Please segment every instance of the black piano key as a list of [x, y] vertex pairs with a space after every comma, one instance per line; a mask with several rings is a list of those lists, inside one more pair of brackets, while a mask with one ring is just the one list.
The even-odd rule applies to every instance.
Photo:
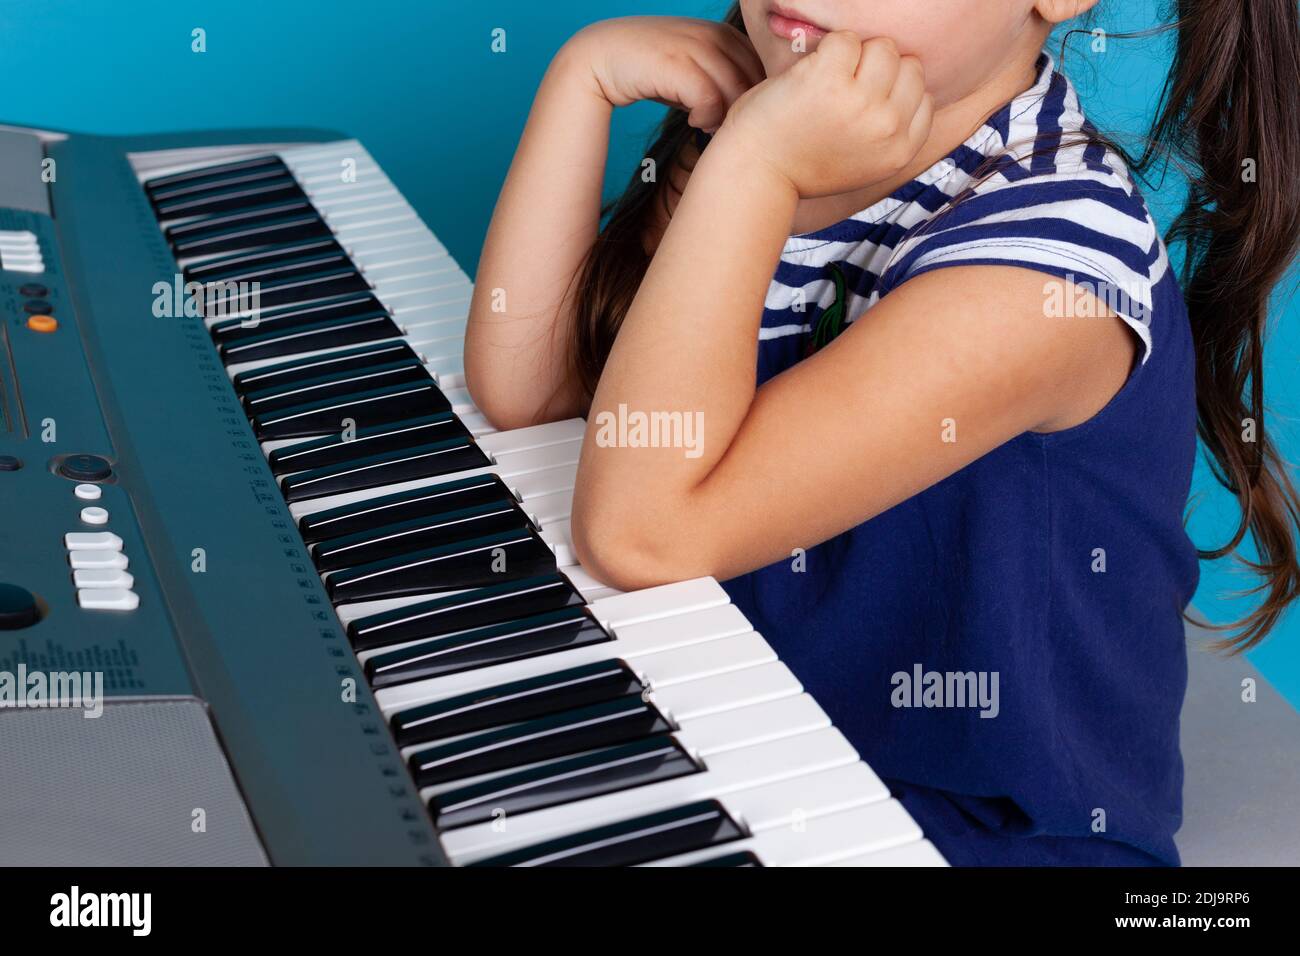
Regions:
[[558, 574], [526, 578], [420, 602], [354, 620], [348, 624], [348, 636], [357, 652], [505, 622], [566, 608], [583, 606], [586, 600], [565, 576]]
[[244, 221], [228, 225], [201, 227], [201, 223], [188, 223], [172, 227], [173, 230], [194, 229], [183, 235], [167, 236], [177, 258], [185, 260], [212, 253], [229, 252], [267, 244], [287, 242], [332, 235], [329, 228], [309, 205], [305, 210], [278, 215], [246, 216]]
[[363, 428], [450, 410], [450, 404], [435, 383], [431, 380], [395, 385], [275, 410], [252, 416], [252, 424], [258, 441], [313, 437], [341, 433], [348, 424], [355, 428]]
[[750, 851], [743, 851], [715, 857], [692, 864], [691, 867], [763, 867], [762, 862]]
[[331, 238], [323, 237], [288, 243], [265, 245], [227, 255], [218, 255], [193, 262], [183, 271], [187, 280], [202, 281], [215, 277], [228, 278], [256, 269], [272, 267], [279, 263], [293, 263], [305, 257], [334, 254], [345, 255], [340, 245]]
[[243, 325], [259, 321], [263, 310], [312, 302], [346, 293], [368, 291], [370, 286], [351, 265], [272, 281], [241, 282], [227, 281], [205, 283], [202, 292], [202, 307], [205, 318], [223, 320], [227, 317], [238, 317]]
[[567, 669], [536, 677], [511, 682], [399, 711], [389, 721], [399, 747], [422, 744], [587, 706], [631, 695], [640, 695], [643, 690], [640, 678], [622, 660], [608, 660]]
[[300, 534], [308, 544], [393, 523], [485, 503], [515, 500], [514, 496], [497, 475], [487, 474], [468, 478], [458, 479], [344, 505], [301, 517], [299, 524]]
[[379, 688], [466, 671], [569, 649], [608, 642], [613, 639], [582, 607], [576, 607], [532, 616], [514, 621], [465, 631], [418, 643], [371, 657], [365, 664], [366, 675], [375, 688]]
[[221, 347], [273, 334], [285, 334], [299, 328], [320, 327], [332, 322], [340, 322], [360, 318], [387, 317], [387, 312], [378, 300], [368, 293], [353, 293], [304, 304], [262, 310], [255, 324], [242, 319], [221, 320], [212, 324], [210, 331], [215, 343]]
[[253, 431], [259, 441], [273, 441], [283, 438], [310, 438], [341, 433], [345, 427], [365, 428], [451, 410], [451, 404], [431, 378], [421, 382], [412, 382], [355, 392], [334, 398], [329, 398], [252, 415]]
[[390, 386], [415, 382], [432, 381], [432, 377], [418, 357], [340, 372], [333, 370], [304, 381], [273, 385], [243, 393], [242, 403], [248, 413], [254, 415], [329, 398], [334, 398]]
[[281, 481], [281, 491], [288, 502], [297, 502], [352, 491], [357, 491], [454, 474], [490, 465], [491, 461], [472, 437], [388, 451], [372, 456], [286, 476]]
[[523, 531], [532, 527], [529, 517], [512, 502], [496, 505], [486, 505], [427, 518], [417, 519], [339, 538], [329, 539], [311, 546], [312, 557], [318, 570], [323, 572], [343, 569], [415, 552], [480, 538], [492, 534], [509, 531]]
[[610, 867], [631, 866], [723, 844], [746, 837], [746, 832], [717, 800], [706, 800], [572, 834], [475, 862], [472, 867], [539, 867], [543, 866]]
[[584, 752], [670, 732], [675, 729], [653, 704], [635, 694], [479, 733], [419, 750], [409, 757], [409, 766], [418, 787], [424, 787], [464, 780], [484, 774], [517, 768], [540, 761]]
[[233, 379], [235, 391], [242, 396], [250, 392], [312, 380], [326, 375], [335, 374], [407, 360], [416, 360], [420, 357], [407, 343], [399, 341], [387, 341], [274, 364], [238, 373]]
[[497, 776], [488, 780], [436, 794], [429, 801], [430, 810], [439, 828], [448, 829], [490, 821], [495, 814], [504, 813], [506, 818], [556, 805], [580, 800], [699, 772], [703, 770], [670, 735], [649, 738]]
[[499, 581], [557, 572], [555, 554], [534, 531], [520, 531], [492, 535], [455, 545], [432, 549], [333, 573], [327, 582], [327, 590], [333, 603], [369, 600], [485, 586]]
[[472, 441], [473, 437], [466, 426], [452, 412], [438, 415], [398, 422], [361, 430], [350, 436], [330, 436], [279, 447], [267, 455], [273, 472], [278, 476], [351, 462], [376, 454], [448, 441]]
[[186, 217], [226, 212], [277, 202], [305, 199], [301, 188], [293, 177], [286, 174], [278, 177], [260, 177], [252, 181], [215, 183], [202, 188], [188, 187], [161, 195], [156, 193], [152, 196], [156, 218], [164, 224]]
[[162, 196], [186, 188], [206, 188], [215, 183], [247, 181], [265, 176], [278, 176], [287, 172], [287, 168], [277, 155], [269, 154], [252, 158], [205, 166], [177, 173], [151, 178], [144, 183], [145, 191], [152, 197]]
[[200, 268], [188, 270], [187, 278], [209, 284], [259, 281], [264, 286], [274, 282], [295, 277], [309, 276], [322, 271], [345, 267], [355, 272], [355, 265], [343, 250], [334, 243], [327, 243], [324, 248], [312, 250], [296, 255], [279, 256], [269, 260], [264, 256], [250, 259], [248, 255], [238, 255], [204, 263]]
[[165, 227], [163, 231], [169, 242], [176, 243], [207, 235], [222, 234], [231, 229], [308, 214], [319, 220], [319, 215], [309, 201], [304, 197], [298, 199], [257, 205], [244, 209], [201, 217]]
[[329, 350], [401, 338], [401, 330], [385, 312], [377, 313], [298, 326], [280, 331], [256, 331], [248, 337], [220, 344], [217, 350], [226, 365], [298, 355], [309, 352]]

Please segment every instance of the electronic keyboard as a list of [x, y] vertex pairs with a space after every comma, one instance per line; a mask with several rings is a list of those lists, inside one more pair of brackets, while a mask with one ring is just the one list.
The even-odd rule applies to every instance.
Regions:
[[[5, 314], [0, 493], [7, 513], [0, 572], [0, 670], [103, 671], [106, 702], [99, 720], [61, 718], [68, 708], [0, 706], [0, 779], [0, 803], [42, 832], [63, 832], [88, 801], [117, 828], [141, 833], [127, 846], [85, 826], [58, 859], [115, 862], [444, 865], [943, 865], [935, 847], [712, 578], [623, 593], [604, 585], [576, 563], [570, 543], [570, 503], [585, 424], [580, 418], [497, 432], [465, 389], [462, 347], [472, 283], [359, 142], [315, 131], [245, 132], [115, 139], [6, 128], [0, 133], [0, 256]], [[48, 751], [54, 739], [91, 766], [91, 782], [64, 766], [4, 766]], [[34, 846], [0, 851], [0, 862], [43, 860]]]

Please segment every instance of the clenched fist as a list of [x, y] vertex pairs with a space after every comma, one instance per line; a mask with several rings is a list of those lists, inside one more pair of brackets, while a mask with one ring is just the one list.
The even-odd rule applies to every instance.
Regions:
[[874, 38], [864, 42], [851, 32], [839, 31], [823, 37], [817, 49], [785, 72], [762, 82], [735, 101], [721, 131], [739, 148], [788, 180], [803, 199], [846, 192], [888, 179], [906, 167], [927, 140], [933, 115], [933, 100], [926, 90], [922, 65], [915, 56], [901, 56], [890, 38]]

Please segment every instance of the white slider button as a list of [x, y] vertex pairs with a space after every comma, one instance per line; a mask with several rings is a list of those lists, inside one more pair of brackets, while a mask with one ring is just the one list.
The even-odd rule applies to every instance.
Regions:
[[70, 532], [65, 534], [65, 546], [68, 551], [104, 550], [121, 551], [124, 541], [117, 535], [111, 532]]
[[139, 596], [134, 592], [129, 590], [117, 588], [108, 588], [104, 589], [93, 588], [78, 590], [78, 604], [85, 609], [122, 610], [133, 610], [139, 606]]
[[109, 514], [107, 510], [101, 507], [95, 506], [83, 508], [80, 513], [80, 518], [83, 523], [94, 525], [102, 525], [107, 523], [109, 519]]
[[76, 587], [80, 589], [100, 589], [105, 588], [132, 589], [134, 581], [133, 576], [125, 570], [113, 568], [84, 568], [73, 571], [73, 576]]
[[102, 493], [101, 487], [94, 484], [84, 483], [75, 486], [74, 491], [76, 497], [83, 500], [91, 501], [100, 500]]
[[119, 551], [101, 550], [74, 550], [69, 552], [69, 563], [74, 570], [83, 569], [114, 569], [121, 570], [127, 568], [129, 563], [128, 558]]

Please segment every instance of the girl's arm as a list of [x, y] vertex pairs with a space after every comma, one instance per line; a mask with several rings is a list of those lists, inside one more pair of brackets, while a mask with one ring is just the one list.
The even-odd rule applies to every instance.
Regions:
[[738, 31], [721, 24], [675, 18], [642, 17], [605, 21], [579, 33], [555, 58], [541, 84], [493, 216], [481, 257], [466, 335], [465, 362], [468, 387], [480, 409], [501, 429], [580, 414], [587, 403], [569, 370], [573, 280], [597, 235], [611, 109], [643, 99], [654, 99], [690, 110], [692, 124], [707, 130], [720, 125], [731, 103], [762, 77], [761, 63]]
[[[739, 102], [697, 166], [608, 360], [592, 406], [573, 509], [574, 544], [584, 565], [617, 588], [634, 588], [704, 574], [727, 578], [770, 564], [866, 521], [1029, 429], [1064, 427], [1097, 411], [1122, 383], [1133, 353], [1121, 324], [1044, 320], [1043, 275], [1010, 267], [950, 268], [908, 281], [822, 350], [755, 390], [757, 335], [765, 293], [777, 264], [798, 198], [883, 180], [906, 164], [928, 132], [930, 109], [918, 68], [886, 42], [833, 34], [789, 73], [758, 88]], [[703, 420], [703, 442], [695, 458], [680, 448], [602, 447], [602, 423], [620, 415], [676, 411]], [[816, 104], [826, 122], [804, 125], [801, 137], [783, 135], [783, 117], [808, 117]]]

